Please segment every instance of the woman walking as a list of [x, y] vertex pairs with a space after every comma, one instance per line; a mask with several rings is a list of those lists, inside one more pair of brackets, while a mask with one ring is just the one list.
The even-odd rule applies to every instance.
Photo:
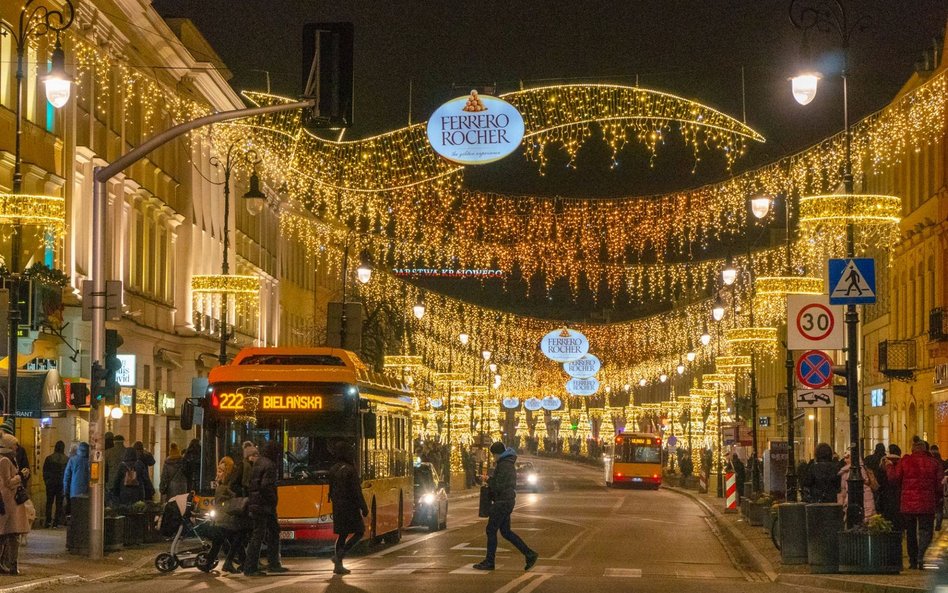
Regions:
[[19, 441], [11, 434], [4, 434], [0, 439], [0, 496], [4, 509], [4, 514], [0, 516], [0, 534], [2, 534], [2, 553], [0, 553], [0, 573], [16, 575], [21, 574], [18, 569], [18, 557], [20, 536], [30, 532], [30, 521], [24, 499], [18, 504], [16, 493], [18, 488], [24, 485], [23, 476], [15, 461]]
[[243, 551], [251, 525], [249, 518], [245, 514], [235, 514], [228, 504], [235, 499], [235, 481], [238, 476], [237, 466], [231, 457], [226, 456], [221, 458], [217, 467], [215, 496], [214, 501], [216, 512], [214, 523], [217, 530], [205, 565], [197, 567], [206, 572], [210, 571], [216, 561], [221, 549], [226, 540], [229, 546], [225, 557], [225, 561], [222, 568], [224, 572], [236, 573], [240, 570], [233, 564], [235, 557], [242, 562], [244, 555]]
[[344, 575], [352, 572], [343, 565], [344, 556], [363, 538], [365, 528], [363, 518], [368, 515], [368, 508], [362, 492], [361, 484], [354, 463], [354, 454], [351, 445], [343, 440], [335, 444], [334, 453], [337, 463], [330, 469], [330, 487], [329, 496], [333, 506], [333, 514], [334, 532], [337, 536], [333, 561], [335, 574]]

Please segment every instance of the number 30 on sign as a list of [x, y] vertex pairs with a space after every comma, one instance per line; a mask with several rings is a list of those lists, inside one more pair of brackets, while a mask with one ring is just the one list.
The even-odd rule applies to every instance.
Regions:
[[843, 307], [829, 304], [829, 297], [825, 295], [788, 295], [788, 345], [790, 350], [808, 350], [812, 349], [829, 350], [844, 349], [845, 335], [843, 317]]

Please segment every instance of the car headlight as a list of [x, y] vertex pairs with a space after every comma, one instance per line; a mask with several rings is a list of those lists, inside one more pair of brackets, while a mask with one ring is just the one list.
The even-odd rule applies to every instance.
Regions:
[[534, 486], [537, 482], [538, 478], [536, 474], [528, 474], [526, 478], [528, 483]]
[[422, 496], [421, 500], [423, 504], [432, 505], [435, 501], [435, 495], [432, 493], [427, 493]]

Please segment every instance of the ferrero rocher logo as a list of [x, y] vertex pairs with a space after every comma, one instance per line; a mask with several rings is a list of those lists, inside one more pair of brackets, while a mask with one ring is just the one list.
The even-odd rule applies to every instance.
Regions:
[[486, 111], [487, 109], [479, 97], [477, 90], [472, 90], [466, 104], [462, 109], [462, 111], [469, 112], [479, 112]]

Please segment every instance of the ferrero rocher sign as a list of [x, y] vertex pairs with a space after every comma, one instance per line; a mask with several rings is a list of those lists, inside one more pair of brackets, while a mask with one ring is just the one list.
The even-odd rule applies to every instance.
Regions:
[[601, 362], [595, 355], [587, 354], [576, 360], [564, 363], [563, 365], [564, 371], [571, 377], [581, 379], [593, 377], [597, 374], [601, 367]]
[[474, 165], [490, 163], [506, 157], [518, 148], [524, 135], [524, 123], [521, 114], [510, 104], [499, 98], [479, 94], [473, 89], [470, 95], [457, 98], [442, 104], [430, 117], [427, 124], [427, 135], [432, 148], [441, 156], [453, 162], [464, 165]]
[[598, 392], [600, 385], [599, 381], [595, 378], [579, 379], [574, 378], [567, 382], [565, 387], [567, 392], [575, 396], [591, 396]]
[[549, 333], [542, 338], [540, 348], [544, 355], [554, 361], [563, 363], [578, 360], [589, 352], [589, 342], [583, 334], [575, 330], [561, 329]]

